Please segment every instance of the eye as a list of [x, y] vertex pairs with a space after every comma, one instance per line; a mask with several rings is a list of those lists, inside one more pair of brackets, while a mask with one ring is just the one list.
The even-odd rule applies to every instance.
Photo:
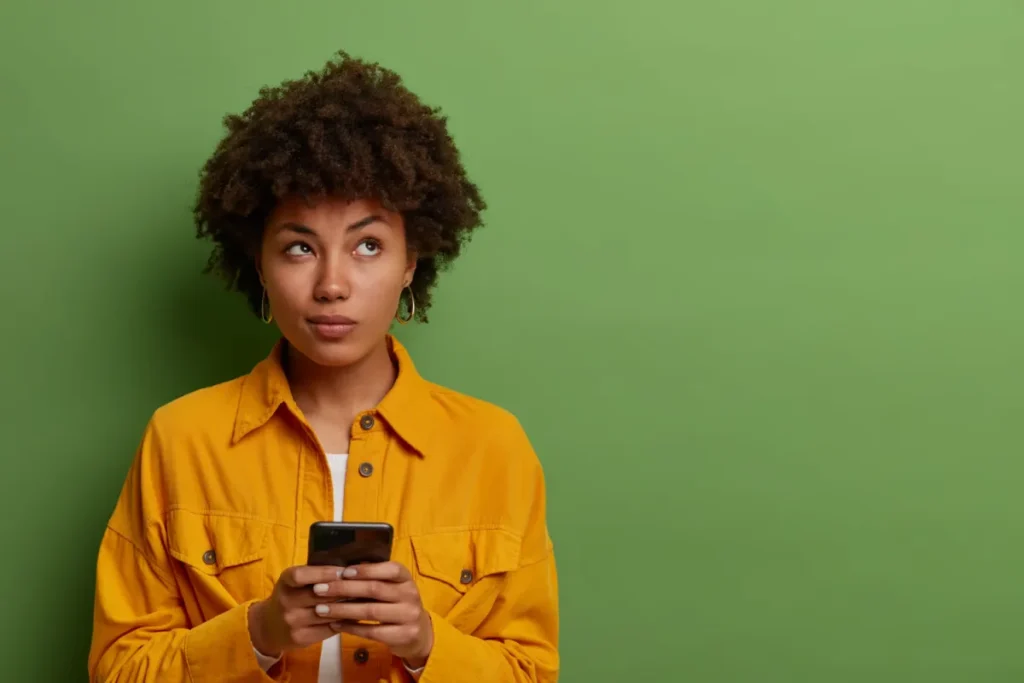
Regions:
[[362, 256], [376, 256], [381, 250], [381, 245], [376, 239], [365, 239], [359, 243], [356, 249], [357, 253]]
[[309, 245], [301, 242], [297, 242], [290, 245], [286, 248], [285, 253], [292, 256], [301, 256], [311, 254], [312, 250]]

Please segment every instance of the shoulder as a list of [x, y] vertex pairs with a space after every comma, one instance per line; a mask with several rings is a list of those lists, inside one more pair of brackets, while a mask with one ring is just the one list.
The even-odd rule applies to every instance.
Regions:
[[546, 555], [552, 546], [546, 527], [546, 483], [542, 464], [519, 418], [512, 411], [491, 402], [433, 384], [431, 390], [435, 406], [440, 407], [449, 421], [439, 433], [446, 434], [441, 443], [450, 457], [449, 466], [458, 472], [446, 482], [449, 488], [458, 488], [460, 481], [470, 489], [483, 493], [487, 510], [498, 511], [499, 526], [513, 530], [522, 539], [521, 562], [526, 565]]
[[126, 476], [116, 508], [109, 521], [110, 528], [137, 544], [148, 535], [150, 524], [162, 519], [172, 500], [172, 492], [181, 488], [181, 484], [202, 476], [202, 466], [194, 454], [216, 449], [216, 445], [229, 441], [237, 407], [242, 378], [232, 380], [196, 390], [167, 402], [153, 411], [144, 429], [135, 454]]
[[512, 412], [492, 402], [430, 382], [425, 382], [432, 401], [437, 407], [441, 408], [449, 419], [460, 422], [463, 426], [473, 426], [489, 430], [497, 429], [516, 430], [521, 429], [518, 419]]
[[245, 375], [230, 380], [198, 389], [174, 399], [158, 407], [152, 414], [151, 424], [161, 432], [171, 434], [224, 427], [230, 430], [236, 416]]
[[505, 464], [516, 464], [530, 469], [539, 467], [539, 463], [531, 442], [520, 420], [513, 412], [492, 402], [432, 383], [427, 383], [435, 420], [447, 425], [448, 439], [458, 439], [477, 444], [484, 444], [489, 455], [500, 455]]
[[138, 456], [144, 460], [163, 460], [173, 455], [173, 460], [184, 464], [188, 457], [214, 453], [224, 453], [229, 449], [236, 420], [239, 414], [239, 406], [246, 375], [194, 390], [168, 401], [154, 411], [145, 426]]
[[230, 447], [244, 376], [195, 390], [165, 403], [154, 410], [144, 428], [133, 465], [136, 475], [148, 480], [169, 483], [181, 477], [190, 478], [202, 475], [203, 464], [209, 460], [209, 454], [226, 452]]
[[462, 429], [468, 429], [476, 433], [504, 435], [523, 434], [523, 429], [517, 417], [510, 411], [494, 403], [433, 383], [427, 382], [428, 392], [434, 407], [445, 420], [455, 423]]

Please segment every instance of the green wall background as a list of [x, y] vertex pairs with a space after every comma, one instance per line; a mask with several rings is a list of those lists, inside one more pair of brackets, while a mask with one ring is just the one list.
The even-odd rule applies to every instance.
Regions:
[[188, 211], [199, 167], [220, 135], [220, 117], [244, 107], [260, 87], [317, 67], [339, 47], [394, 67], [425, 99], [442, 105], [491, 206], [488, 225], [441, 287], [431, 325], [402, 331], [425, 375], [519, 413], [546, 465], [562, 576], [564, 681], [845, 682], [1001, 682], [1024, 677], [1024, 512], [1022, 448], [1024, 226], [1024, 8], [1010, 1], [822, 0], [471, 2], [182, 1], [97, 2], [7, 2], [0, 10], [0, 186], [3, 367], [0, 503], [4, 680], [85, 681], [95, 547], [146, 418], [156, 406], [196, 387], [243, 373], [267, 350], [272, 337], [216, 280], [199, 276], [207, 248], [194, 240]]

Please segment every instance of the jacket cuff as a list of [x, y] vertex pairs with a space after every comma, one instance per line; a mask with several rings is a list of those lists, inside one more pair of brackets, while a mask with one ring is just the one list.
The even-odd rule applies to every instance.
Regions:
[[262, 670], [267, 671], [270, 669], [281, 660], [281, 656], [272, 657], [262, 653], [253, 646], [253, 650], [257, 659], [258, 664]]
[[249, 608], [254, 601], [249, 601], [233, 608], [191, 629], [185, 641], [185, 656], [192, 683], [238, 683], [254, 681], [263, 681], [267, 683], [274, 681], [259, 665], [250, 637], [248, 623]]
[[418, 683], [455, 683], [463, 681], [495, 681], [501, 678], [499, 672], [494, 670], [494, 657], [503, 662], [498, 654], [491, 655], [489, 646], [478, 639], [461, 632], [443, 617], [430, 612], [434, 638], [432, 649], [427, 661], [418, 678]]

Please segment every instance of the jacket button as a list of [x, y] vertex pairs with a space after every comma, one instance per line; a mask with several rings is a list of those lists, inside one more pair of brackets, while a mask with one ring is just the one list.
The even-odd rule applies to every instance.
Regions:
[[211, 549], [205, 552], [202, 558], [203, 562], [207, 565], [215, 565], [217, 560], [215, 551]]
[[373, 472], [373, 466], [370, 462], [365, 462], [360, 464], [358, 470], [359, 473], [362, 477], [367, 478], [371, 476]]
[[363, 648], [360, 648], [355, 651], [354, 656], [354, 660], [358, 663], [362, 664], [367, 662], [369, 659], [369, 653], [367, 649]]
[[363, 430], [368, 430], [372, 429], [375, 423], [373, 416], [369, 415], [364, 415], [360, 420], [360, 425]]
[[468, 569], [464, 569], [461, 573], [460, 578], [460, 582], [465, 585], [472, 583], [474, 576], [473, 572]]

